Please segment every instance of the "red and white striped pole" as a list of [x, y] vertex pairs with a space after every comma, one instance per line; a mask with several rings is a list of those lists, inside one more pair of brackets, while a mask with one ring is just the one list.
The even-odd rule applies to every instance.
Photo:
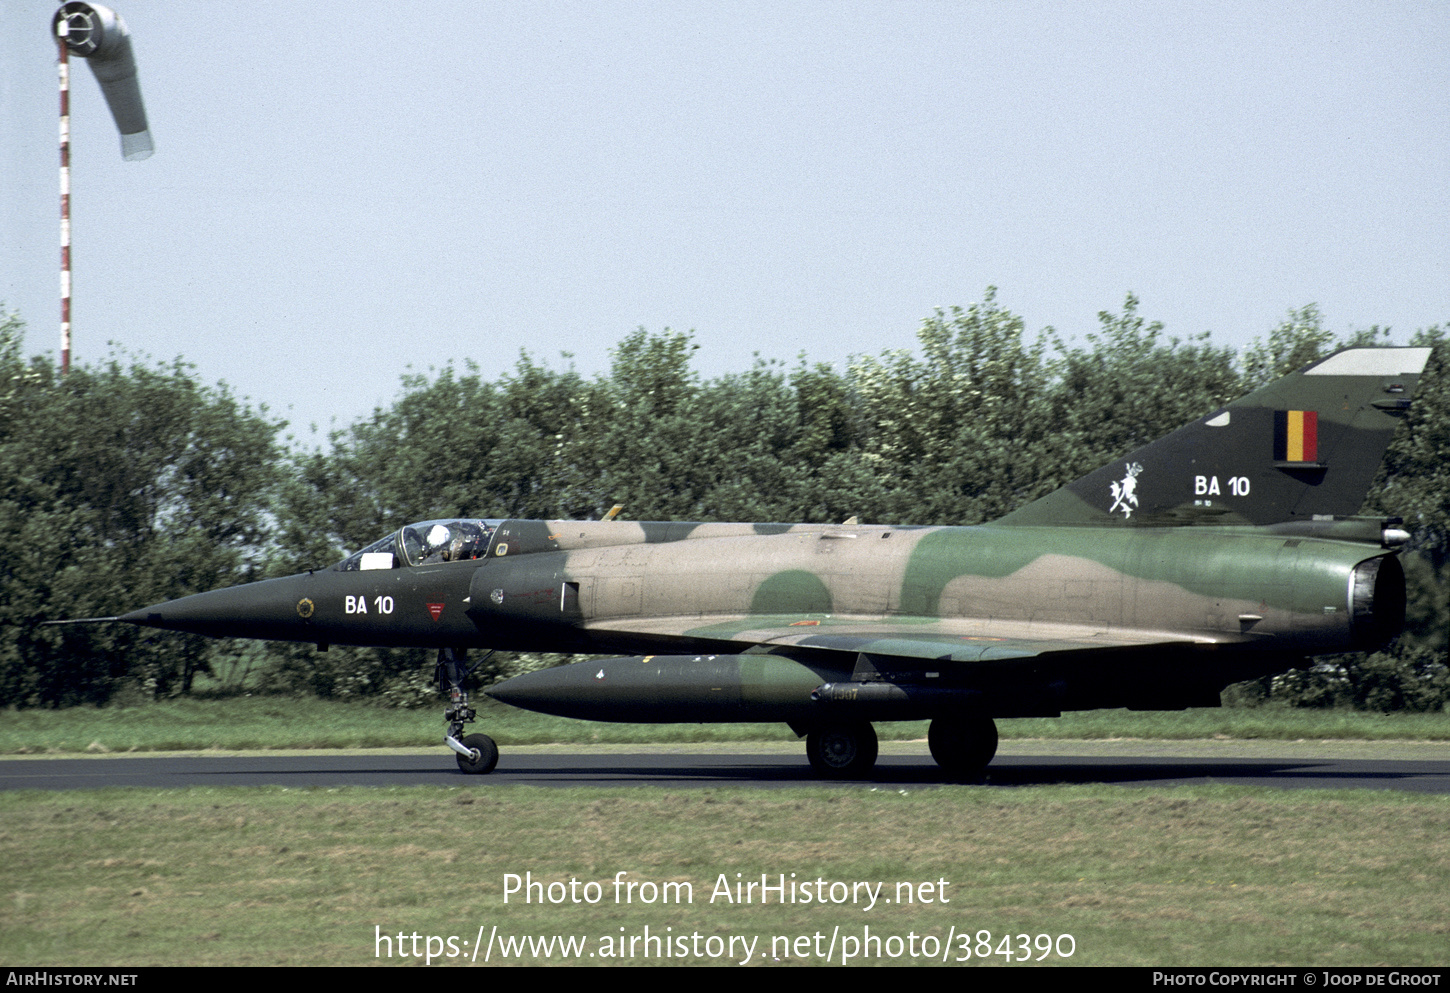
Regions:
[[69, 372], [71, 345], [71, 256], [69, 114], [69, 82], [68, 51], [64, 37], [58, 37], [59, 55], [59, 90], [60, 112], [59, 137], [60, 144], [61, 272], [60, 280], [61, 296], [61, 372], [63, 377]]
[[69, 114], [69, 52], [72, 48], [90, 63], [120, 133], [123, 159], [130, 161], [148, 158], [154, 150], [139, 87], [130, 36], [124, 21], [110, 8], [80, 0], [67, 0], [51, 18], [51, 32], [59, 47], [61, 239], [61, 374], [68, 375], [71, 349], [71, 278]]

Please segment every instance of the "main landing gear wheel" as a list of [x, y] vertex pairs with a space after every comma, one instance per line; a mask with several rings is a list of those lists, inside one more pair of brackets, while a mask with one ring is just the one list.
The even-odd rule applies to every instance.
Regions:
[[992, 719], [983, 717], [963, 718], [939, 718], [931, 720], [928, 739], [930, 751], [934, 759], [944, 771], [956, 778], [974, 778], [980, 776], [995, 755], [998, 744], [998, 732]]
[[472, 752], [472, 758], [460, 754], [456, 756], [458, 765], [461, 771], [468, 774], [487, 774], [495, 768], [499, 755], [496, 743], [487, 735], [479, 733], [466, 736], [461, 743]]
[[823, 778], [840, 779], [864, 778], [872, 771], [878, 755], [878, 738], [870, 722], [858, 722], [821, 727], [810, 732], [807, 738], [807, 754], [814, 771]]

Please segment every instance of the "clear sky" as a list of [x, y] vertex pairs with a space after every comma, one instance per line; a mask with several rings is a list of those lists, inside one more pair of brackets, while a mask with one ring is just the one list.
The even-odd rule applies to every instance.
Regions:
[[[522, 348], [557, 367], [566, 351], [583, 373], [607, 369], [609, 348], [635, 327], [695, 329], [704, 375], [748, 369], [753, 356], [844, 363], [850, 355], [913, 346], [916, 326], [934, 308], [978, 301], [987, 285], [1030, 326], [1080, 337], [1132, 290], [1145, 317], [1237, 347], [1269, 332], [1291, 308], [1317, 302], [1333, 332], [1390, 324], [1401, 337], [1450, 316], [1450, 3], [1276, 3], [548, 2], [437, 4], [255, 0], [244, 4], [115, 0], [131, 29], [157, 154], [145, 162], [123, 163], [115, 130], [89, 69], [73, 62], [74, 348], [80, 361], [104, 357], [108, 340], [160, 359], [180, 355], [306, 430], [309, 422], [347, 424], [396, 396], [402, 371], [473, 359], [490, 373], [511, 367]], [[58, 3], [6, 0], [0, 10], [0, 114], [3, 126], [0, 298], [29, 322], [28, 351], [58, 351], [58, 219], [55, 56], [47, 25]]]

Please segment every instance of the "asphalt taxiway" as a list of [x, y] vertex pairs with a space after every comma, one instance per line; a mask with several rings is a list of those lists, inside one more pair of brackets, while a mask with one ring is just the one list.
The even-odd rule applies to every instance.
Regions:
[[[738, 786], [764, 788], [820, 785], [799, 748], [717, 745], [705, 747], [647, 746], [504, 748], [496, 771], [486, 776], [463, 775], [445, 750], [208, 754], [202, 753], [80, 757], [15, 757], [0, 761], [0, 790], [59, 790], [119, 787], [162, 788], [233, 786], [341, 787], [426, 786], [491, 789], [515, 785], [554, 787], [652, 786], [672, 788]], [[1417, 743], [1131, 742], [1008, 742], [980, 783], [995, 788], [1058, 784], [1108, 784], [1155, 787], [1210, 783], [1290, 789], [1386, 789], [1425, 793], [1450, 793], [1450, 745]], [[919, 744], [886, 745], [872, 778], [826, 785], [849, 787], [923, 787], [949, 784]]]

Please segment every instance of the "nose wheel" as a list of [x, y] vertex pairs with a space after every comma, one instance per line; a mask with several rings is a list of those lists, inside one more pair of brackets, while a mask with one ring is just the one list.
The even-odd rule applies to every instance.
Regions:
[[466, 736], [461, 743], [469, 754], [457, 753], [456, 758], [459, 769], [466, 774], [487, 774], [495, 768], [498, 760], [498, 749], [494, 741], [487, 734], [478, 733]]

